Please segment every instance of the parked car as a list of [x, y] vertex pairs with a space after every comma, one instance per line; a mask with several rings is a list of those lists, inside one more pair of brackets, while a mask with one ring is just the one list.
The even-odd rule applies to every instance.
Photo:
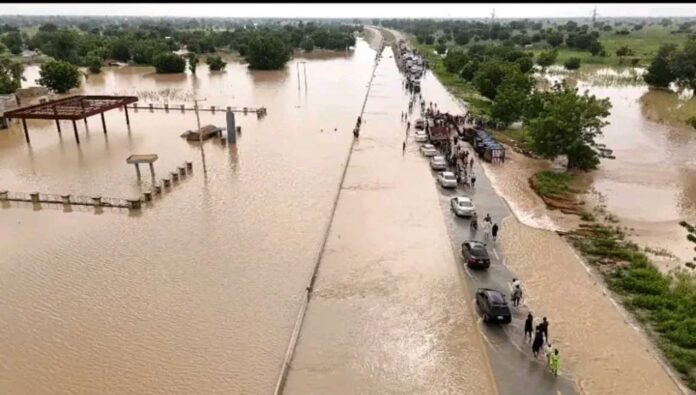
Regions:
[[471, 217], [475, 212], [475, 207], [471, 199], [467, 197], [455, 197], [450, 200], [451, 206], [452, 211], [458, 216]]
[[430, 144], [425, 144], [420, 147], [421, 154], [422, 153], [425, 157], [430, 157], [434, 156], [438, 154], [438, 152], [434, 145]]
[[439, 156], [439, 155], [431, 158], [430, 163], [431, 168], [434, 170], [446, 170], [447, 168], [447, 162], [444, 157], [445, 156]]
[[414, 136], [415, 141], [418, 142], [426, 142], [428, 141], [428, 137], [426, 133], [422, 131], [417, 131]]
[[444, 172], [440, 172], [437, 177], [437, 180], [441, 187], [446, 188], [456, 188], [457, 186], [457, 182], [455, 174], [452, 172], [446, 171]]
[[486, 244], [475, 240], [470, 240], [463, 243], [461, 247], [462, 256], [468, 267], [475, 268], [486, 269], [490, 267], [490, 259], [486, 249]]
[[479, 288], [476, 293], [476, 303], [483, 316], [483, 322], [497, 322], [505, 324], [509, 324], [511, 321], [511, 313], [507, 302], [503, 293], [493, 289], [485, 288]]
[[[420, 118], [415, 121], [415, 129], [419, 130], [423, 130], [425, 127], [425, 121], [422, 119]], [[418, 84], [419, 86], [419, 83]]]

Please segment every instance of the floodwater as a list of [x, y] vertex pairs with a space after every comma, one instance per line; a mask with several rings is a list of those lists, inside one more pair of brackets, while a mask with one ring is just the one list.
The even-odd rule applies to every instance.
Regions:
[[[403, 79], [396, 66], [391, 49], [387, 48], [377, 69], [364, 114], [365, 121], [351, 157], [327, 243], [287, 381], [286, 394], [419, 393], [496, 394], [492, 375], [466, 287], [458, 272], [458, 262], [452, 251], [438, 201], [438, 193], [429, 167], [418, 151], [419, 144], [407, 138], [405, 122], [400, 122], [399, 115], [408, 108], [408, 96], [401, 87]], [[405, 140], [409, 143], [404, 154], [401, 146]]]
[[[243, 64], [231, 63], [223, 73], [209, 73], [205, 65], [199, 65], [197, 76], [156, 76], [150, 67], [106, 68], [101, 76], [91, 76], [78, 93], [138, 94], [145, 104], [151, 100], [178, 104], [195, 97], [206, 100], [200, 106], [266, 106], [269, 114], [263, 119], [237, 114], [237, 124], [243, 128], [237, 145], [222, 146], [213, 139], [204, 143], [205, 170], [200, 146], [178, 136], [196, 125], [194, 113], [130, 111], [131, 127], [127, 130], [124, 112], [115, 110], [105, 114], [109, 134], [103, 135], [99, 116], [89, 120], [89, 132], [78, 122], [82, 145], [76, 146], [70, 122], [63, 122], [61, 137], [51, 121], [29, 121], [32, 144], [28, 146], [19, 125], [0, 133], [0, 185], [11, 191], [62, 193], [124, 197], [136, 195], [150, 188], [151, 180], [146, 167], [140, 182], [125, 158], [133, 153], [157, 153], [156, 178], [162, 178], [187, 159], [194, 163], [193, 173], [135, 217], [118, 210], [75, 209], [67, 214], [62, 206], [42, 207], [13, 203], [0, 207], [0, 393], [270, 393], [274, 387], [306, 283], [315, 262], [351, 141], [351, 130], [362, 103], [375, 56], [364, 41], [359, 41], [355, 51], [293, 60], [281, 71], [249, 72]], [[201, 112], [201, 123], [225, 124], [224, 113]], [[298, 80], [296, 61], [306, 61], [307, 86]], [[27, 69], [27, 81], [36, 78], [36, 66]]]

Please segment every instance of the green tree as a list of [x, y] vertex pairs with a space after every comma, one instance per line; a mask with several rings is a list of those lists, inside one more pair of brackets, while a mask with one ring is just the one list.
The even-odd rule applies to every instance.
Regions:
[[305, 36], [302, 40], [300, 44], [300, 46], [304, 51], [309, 52], [313, 51], [314, 47], [314, 43], [311, 37], [312, 36]]
[[555, 50], [550, 50], [544, 51], [539, 54], [537, 58], [537, 64], [538, 64], [543, 68], [553, 65], [555, 62], [558, 54], [557, 50], [553, 49]]
[[444, 64], [448, 72], [453, 73], [458, 73], [462, 68], [468, 61], [468, 57], [464, 51], [457, 49], [452, 49], [448, 51], [446, 56], [444, 59]]
[[627, 46], [622, 46], [616, 50], [616, 54], [618, 57], [622, 57], [629, 56], [633, 55], [633, 51]]
[[521, 72], [526, 73], [532, 70], [534, 64], [533, 62], [533, 58], [530, 56], [522, 56], [524, 57], [517, 58], [515, 61]]
[[85, 58], [85, 62], [90, 72], [96, 74], [100, 73], [104, 60], [104, 59], [94, 52], [90, 52]]
[[131, 46], [129, 42], [125, 39], [117, 39], [111, 43], [110, 48], [110, 57], [118, 61], [125, 62], [130, 61], [131, 57]]
[[490, 59], [482, 63], [475, 75], [472, 82], [482, 95], [492, 100], [496, 99], [497, 90], [507, 75], [516, 72], [520, 72], [517, 65], [497, 59]]
[[696, 37], [691, 37], [684, 45], [682, 49], [675, 52], [671, 57], [670, 67], [678, 86], [684, 88], [696, 89]]
[[39, 72], [40, 78], [36, 81], [39, 85], [44, 86], [58, 93], [66, 93], [71, 89], [80, 86], [80, 72], [76, 66], [66, 61], [54, 60], [49, 60], [41, 65]]
[[588, 49], [593, 56], [605, 56], [606, 54], [603, 46], [600, 42], [595, 40], [590, 45]]
[[459, 30], [456, 35], [455, 33], [454, 39], [455, 43], [462, 46], [468, 44], [471, 38], [471, 36], [469, 32], [464, 30]]
[[563, 44], [563, 33], [559, 32], [556, 31], [546, 36], [546, 42], [551, 46], [555, 48], [562, 44]]
[[226, 61], [225, 63], [220, 56], [211, 56], [207, 57], [206, 62], [208, 64], [210, 71], [219, 71], [224, 69], [226, 65]]
[[8, 56], [0, 56], [0, 94], [11, 94], [21, 87], [21, 81], [23, 80], [23, 76], [24, 67], [22, 63], [12, 59]]
[[22, 51], [23, 42], [22, 37], [19, 31], [13, 31], [6, 33], [2, 36], [1, 41], [13, 54], [17, 55], [21, 53]]
[[249, 44], [247, 60], [251, 69], [266, 70], [273, 70], [282, 68], [290, 58], [291, 52], [283, 40], [275, 35], [269, 34], [262, 34], [253, 38]]
[[530, 76], [516, 70], [507, 74], [498, 88], [491, 110], [491, 116], [496, 120], [505, 124], [506, 126], [513, 122], [518, 120], [522, 115], [533, 86], [533, 81]]
[[656, 87], [668, 87], [672, 81], [674, 81], [675, 77], [671, 70], [670, 59], [677, 49], [676, 44], [663, 44], [658, 51], [658, 52], [648, 68], [647, 72], [644, 76], [644, 80], [648, 85]]
[[609, 99], [598, 99], [593, 95], [589, 97], [586, 91], [583, 95], [578, 95], [577, 89], [570, 88], [563, 83], [557, 83], [548, 92], [535, 92], [530, 107], [534, 109], [528, 112], [526, 122], [527, 128], [534, 151], [546, 158], [554, 158], [559, 155], [568, 155], [568, 168], [586, 170], [595, 169], [599, 163], [600, 152], [594, 139], [602, 134], [602, 128], [608, 123], [604, 120], [609, 114], [611, 106]]
[[569, 57], [564, 63], [564, 67], [568, 70], [576, 70], [580, 68], [581, 64], [581, 59], [577, 57]]
[[190, 69], [191, 73], [195, 75], [196, 71], [196, 67], [199, 61], [198, 57], [193, 53], [188, 53], [186, 57], [188, 61], [189, 71]]
[[479, 62], [475, 60], [471, 60], [466, 63], [462, 68], [460, 72], [460, 77], [465, 80], [468, 81], [472, 81], [476, 72], [478, 71], [479, 66]]
[[443, 44], [437, 44], [435, 47], [436, 52], [441, 55], [444, 55], [447, 51], [447, 46]]
[[156, 69], [156, 73], [180, 73], [184, 72], [186, 67], [186, 63], [185, 59], [180, 56], [170, 52], [164, 52], [166, 53], [161, 53], [155, 56], [153, 60], [153, 64]]

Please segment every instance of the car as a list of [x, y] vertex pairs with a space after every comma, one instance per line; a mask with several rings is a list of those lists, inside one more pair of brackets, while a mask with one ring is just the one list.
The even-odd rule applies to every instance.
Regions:
[[476, 303], [483, 316], [483, 321], [487, 323], [494, 322], [509, 324], [512, 318], [511, 312], [504, 294], [496, 290], [488, 288], [479, 288], [476, 292]]
[[464, 241], [461, 247], [462, 256], [468, 267], [479, 269], [486, 269], [490, 267], [490, 259], [486, 249], [486, 244], [475, 240]]
[[421, 154], [422, 153], [425, 157], [430, 157], [434, 156], [438, 154], [438, 152], [434, 145], [430, 144], [425, 144], [420, 147]]
[[440, 172], [437, 177], [437, 180], [441, 187], [446, 188], [456, 188], [457, 186], [457, 182], [455, 174], [452, 172], [446, 171], [444, 172]]
[[[425, 127], [425, 122], [424, 120], [419, 118], [419, 119], [416, 120], [414, 125], [415, 129], [419, 130], [423, 130]], [[419, 83], [418, 84], [419, 86]]]
[[433, 170], [446, 170], [447, 168], [447, 162], [444, 157], [445, 156], [433, 156], [430, 161], [430, 165]]
[[467, 197], [462, 196], [460, 197], [455, 197], [450, 200], [451, 210], [458, 216], [471, 217], [475, 212], [475, 207], [471, 199]]
[[428, 137], [426, 133], [422, 131], [417, 131], [414, 136], [415, 141], [418, 142], [426, 142], [428, 141]]

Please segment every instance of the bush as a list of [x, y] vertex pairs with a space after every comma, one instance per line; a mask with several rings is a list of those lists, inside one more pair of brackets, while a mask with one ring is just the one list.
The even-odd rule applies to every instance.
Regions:
[[224, 62], [220, 56], [211, 56], [207, 57], [206, 62], [208, 64], [210, 71], [218, 71], [223, 70], [226, 66], [226, 62]]
[[181, 73], [185, 71], [186, 65], [186, 61], [180, 56], [173, 53], [161, 53], [154, 56], [153, 61], [157, 73]]
[[40, 85], [48, 88], [58, 93], [66, 93], [71, 89], [80, 86], [80, 72], [76, 66], [66, 61], [51, 60], [42, 64], [39, 71], [40, 77], [36, 82]]
[[86, 56], [85, 60], [86, 66], [87, 64], [88, 70], [92, 73], [97, 74], [101, 72], [101, 68], [104, 60], [95, 53], [91, 52]]
[[290, 58], [291, 52], [283, 40], [273, 34], [263, 34], [257, 36], [250, 42], [246, 58], [251, 69], [268, 70], [281, 69]]
[[564, 63], [564, 67], [569, 70], [576, 70], [580, 68], [581, 63], [581, 59], [577, 57], [569, 57]]
[[692, 127], [696, 129], [696, 116], [691, 116], [687, 121], [688, 124]]

